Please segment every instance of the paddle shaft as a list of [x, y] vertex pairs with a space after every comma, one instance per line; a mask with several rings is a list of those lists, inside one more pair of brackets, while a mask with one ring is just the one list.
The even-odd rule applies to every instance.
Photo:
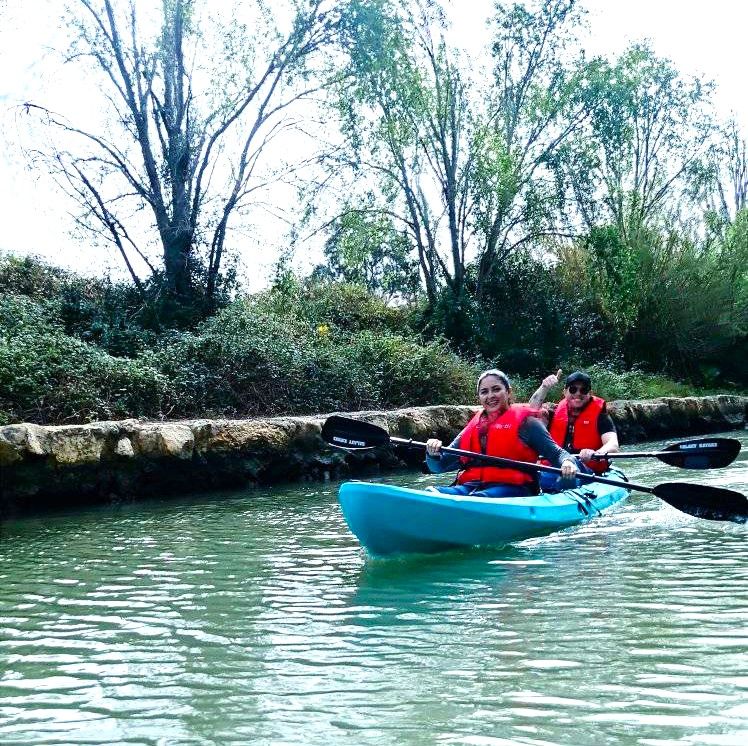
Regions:
[[[545, 465], [513, 460], [508, 458], [486, 455], [460, 449], [442, 446], [440, 450], [445, 453], [467, 458], [473, 460], [517, 469], [530, 472], [539, 472], [543, 471], [560, 475], [562, 473], [560, 468]], [[575, 478], [585, 482], [596, 482], [638, 491], [655, 494], [654, 488], [629, 482], [624, 482], [592, 474], [587, 474], [578, 472]], [[390, 436], [390, 440], [393, 444], [410, 447], [426, 448], [426, 443], [405, 439]]]

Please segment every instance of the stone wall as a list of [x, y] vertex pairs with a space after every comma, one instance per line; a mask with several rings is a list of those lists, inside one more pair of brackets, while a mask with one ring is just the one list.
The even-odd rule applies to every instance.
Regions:
[[[354, 454], [332, 449], [321, 439], [320, 430], [326, 416], [286, 417], [261, 420], [197, 420], [159, 423], [128, 420], [66, 426], [13, 425], [0, 427], [0, 516], [39, 508], [121, 498], [154, 496], [300, 480], [317, 480], [373, 473], [422, 462], [423, 452], [419, 449], [384, 449]], [[674, 436], [686, 436], [745, 427], [748, 397], [722, 395], [713, 397], [612, 402], [609, 406], [623, 443]], [[349, 415], [383, 426], [392, 434], [421, 441], [434, 436], [450, 441], [476, 409], [468, 406], [432, 406], [384, 412], [360, 412]]]

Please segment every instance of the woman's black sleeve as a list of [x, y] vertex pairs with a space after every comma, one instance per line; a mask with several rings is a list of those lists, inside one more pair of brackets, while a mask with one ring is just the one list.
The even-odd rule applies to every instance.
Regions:
[[548, 460], [552, 466], [559, 467], [564, 460], [574, 458], [567, 451], [558, 446], [552, 438], [542, 422], [535, 417], [531, 416], [525, 419], [519, 429], [519, 436], [522, 441], [536, 452], [542, 457]]

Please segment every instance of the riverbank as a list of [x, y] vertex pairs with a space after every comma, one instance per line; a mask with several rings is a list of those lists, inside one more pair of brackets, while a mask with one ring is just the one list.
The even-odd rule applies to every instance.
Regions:
[[[243, 420], [188, 420], [176, 422], [111, 421], [69, 426], [11, 425], [0, 428], [0, 515], [88, 502], [179, 494], [221, 488], [238, 488], [250, 485], [359, 476], [417, 464], [424, 458], [421, 451], [383, 449], [355, 454], [332, 450], [319, 436], [326, 415]], [[608, 404], [624, 445], [650, 439], [695, 435], [741, 428], [746, 424], [748, 396], [723, 395], [707, 397], [667, 398], [636, 401], [621, 400]], [[350, 413], [354, 417], [379, 424], [398, 436], [422, 440], [433, 435], [449, 441], [475, 411], [474, 407], [451, 405]]]

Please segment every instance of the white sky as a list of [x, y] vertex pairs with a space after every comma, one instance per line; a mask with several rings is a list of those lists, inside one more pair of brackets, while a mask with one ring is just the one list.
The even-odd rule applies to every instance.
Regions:
[[[62, 45], [55, 10], [61, 8], [61, 0], [0, 0], [0, 250], [36, 254], [59, 265], [100, 274], [110, 269], [118, 276], [122, 269], [116, 256], [82, 246], [71, 237], [70, 206], [52, 187], [47, 178], [29, 172], [18, 146], [18, 129], [24, 125], [16, 107], [25, 100], [48, 104], [61, 90], [57, 69], [50, 64], [49, 48]], [[589, 54], [616, 55], [631, 42], [648, 38], [658, 56], [669, 57], [684, 74], [702, 74], [718, 84], [715, 100], [719, 113], [726, 118], [734, 113], [744, 133], [748, 135], [748, 98], [745, 80], [746, 74], [745, 32], [748, 27], [748, 3], [740, 0], [592, 0], [582, 0], [589, 11], [590, 36], [585, 45]], [[484, 23], [492, 8], [492, 0], [456, 0], [454, 18], [457, 31], [467, 46], [489, 39]], [[254, 238], [244, 263], [253, 269], [245, 275], [251, 290], [264, 286], [277, 253], [270, 246], [278, 238], [277, 225], [267, 225], [268, 242]], [[85, 90], [69, 83], [62, 88], [66, 96], [80, 95], [81, 110], [86, 102]], [[258, 246], [266, 247], [259, 255]]]

